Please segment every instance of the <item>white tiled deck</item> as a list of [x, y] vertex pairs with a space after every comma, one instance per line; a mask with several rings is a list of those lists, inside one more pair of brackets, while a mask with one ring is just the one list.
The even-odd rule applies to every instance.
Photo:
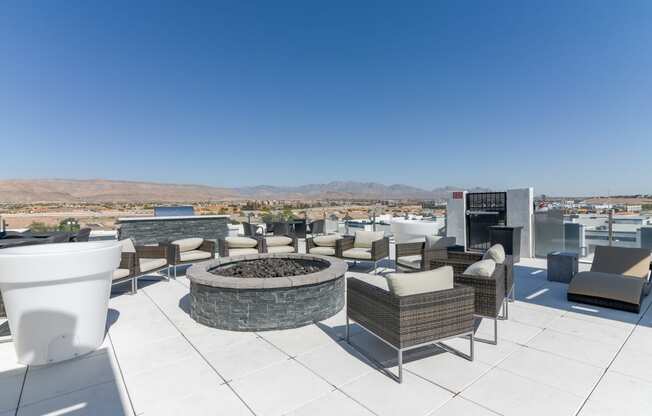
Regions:
[[[472, 363], [434, 348], [407, 355], [404, 384], [398, 384], [376, 369], [378, 364], [395, 371], [394, 353], [373, 337], [357, 329], [351, 339], [377, 362], [370, 362], [343, 341], [345, 317], [343, 311], [329, 320], [295, 330], [254, 333], [220, 331], [197, 324], [187, 315], [188, 281], [184, 276], [170, 282], [157, 282], [144, 286], [136, 296], [118, 295], [111, 298], [108, 336], [104, 347], [90, 356], [44, 368], [26, 368], [15, 363], [12, 343], [0, 345], [0, 416], [16, 415], [285, 415], [493, 415], [635, 415], [652, 414], [652, 312], [648, 297], [641, 315], [569, 304], [565, 299], [565, 285], [547, 282], [544, 261], [527, 260], [517, 266], [517, 302], [510, 305], [510, 320], [499, 322], [499, 346], [476, 343], [476, 360]], [[448, 343], [466, 352], [468, 341], [459, 338]], [[491, 324], [483, 321], [478, 328], [479, 335], [489, 335]]]

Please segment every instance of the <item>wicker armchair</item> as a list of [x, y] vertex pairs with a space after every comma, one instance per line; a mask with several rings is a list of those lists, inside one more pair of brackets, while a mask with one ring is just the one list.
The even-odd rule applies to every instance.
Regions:
[[288, 233], [288, 234], [269, 236], [260, 239], [260, 253], [298, 253], [298, 240], [296, 236]]
[[456, 351], [452, 351], [468, 359], [473, 361], [474, 297], [474, 288], [456, 284], [454, 288], [427, 293], [405, 296], [398, 296], [380, 287], [355, 277], [349, 277], [347, 281], [347, 306], [346, 341], [350, 343], [349, 330], [350, 320], [357, 322], [361, 327], [397, 351], [398, 367], [398, 377], [392, 375], [400, 384], [403, 377], [402, 372], [403, 352], [428, 344], [435, 343], [451, 338], [468, 336], [470, 340], [470, 354], [466, 355]]
[[306, 239], [306, 254], [312, 254], [330, 256], [336, 256], [336, 250], [337, 240], [341, 238], [338, 234], [330, 234], [332, 235], [314, 236]]
[[[220, 257], [226, 257], [249, 254], [264, 253], [264, 240], [262, 236], [256, 236], [252, 237], [222, 237], [217, 239], [217, 249]], [[253, 240], [251, 247], [245, 247], [240, 244], [234, 244], [234, 242], [243, 239], [243, 238]]]
[[121, 261], [116, 271], [114, 271], [112, 282], [112, 286], [128, 282], [131, 282], [131, 294], [135, 294], [137, 290], [137, 282], [136, 277], [137, 269], [136, 252], [123, 252], [121, 254]]
[[[438, 258], [434, 258], [429, 262], [431, 268], [441, 267], [443, 260], [445, 264], [453, 266], [456, 274], [461, 274], [467, 267], [476, 262], [481, 260], [483, 255], [479, 253], [449, 250], [446, 254], [445, 260]], [[513, 262], [513, 256], [507, 255], [502, 266], [505, 268], [505, 295], [508, 300], [515, 301], [515, 284], [513, 276], [514, 263]]]
[[386, 237], [373, 241], [370, 248], [361, 248], [355, 247], [355, 236], [345, 236], [337, 240], [335, 250], [335, 256], [346, 260], [361, 261], [369, 261], [374, 263], [374, 271], [376, 271], [378, 262], [384, 258], [389, 258], [389, 238]]
[[172, 242], [164, 243], [160, 243], [161, 246], [167, 246], [167, 256], [169, 265], [173, 268], [174, 277], [177, 278], [177, 266], [185, 264], [190, 264], [199, 261], [206, 261], [215, 258], [216, 244], [214, 241], [204, 239], [200, 246], [193, 250], [185, 252], [181, 250], [179, 245]]
[[438, 249], [426, 250], [425, 248], [426, 242], [413, 242], [411, 243], [397, 243], [395, 246], [395, 264], [397, 269], [400, 268], [410, 271], [421, 271], [428, 270], [428, 266], [431, 259], [442, 258], [446, 258], [447, 254], [447, 249]]
[[[448, 251], [447, 258], [430, 258], [427, 267], [433, 269], [445, 266], [452, 266], [454, 270], [454, 275], [455, 283], [471, 286], [475, 289], [475, 315], [487, 318], [494, 320], [494, 339], [490, 341], [479, 339], [476, 340], [493, 344], [497, 344], [498, 337], [497, 332], [497, 319], [508, 319], [508, 304], [506, 295], [509, 291], [506, 289], [507, 279], [507, 272], [509, 268], [506, 264], [497, 264], [492, 277], [470, 276], [463, 273], [472, 264], [481, 260], [482, 256], [475, 253], [454, 252]], [[500, 316], [501, 308], [504, 308], [504, 315]]]

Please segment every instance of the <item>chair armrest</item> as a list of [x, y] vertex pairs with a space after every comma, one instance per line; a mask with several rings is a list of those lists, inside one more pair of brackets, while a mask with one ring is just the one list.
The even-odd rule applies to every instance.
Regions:
[[257, 236], [252, 238], [256, 239], [258, 243], [257, 244], [256, 248], [257, 248], [259, 253], [267, 253], [267, 245], [266, 240], [264, 236]]
[[215, 257], [215, 251], [216, 243], [213, 241], [204, 239], [202, 243], [198, 248], [198, 250], [203, 251], [205, 251], [211, 253], [213, 258]]
[[228, 257], [229, 253], [228, 246], [225, 238], [220, 236], [217, 240], [217, 247], [218, 253], [220, 257]]
[[383, 238], [372, 242], [372, 247], [371, 251], [372, 259], [375, 261], [384, 258], [389, 257], [389, 240], [388, 236]]
[[396, 259], [403, 256], [422, 255], [425, 246], [425, 242], [414, 242], [412, 243], [398, 243], [395, 245]]
[[306, 238], [306, 253], [309, 253], [312, 248], [316, 247], [312, 237], [310, 238]]
[[119, 269], [129, 269], [129, 275], [134, 275], [136, 272], [136, 253], [132, 252], [121, 252], [121, 261], [119, 265]]
[[352, 236], [345, 236], [340, 239], [336, 240], [336, 256], [341, 258], [343, 251], [353, 248], [354, 244], [354, 237]]
[[465, 274], [455, 276], [455, 283], [473, 287], [475, 291], [475, 310], [476, 314], [491, 317], [497, 317], [502, 306], [505, 296], [505, 267], [497, 267], [491, 277], [465, 275]]
[[180, 263], [180, 250], [179, 245], [168, 242], [159, 243], [159, 246], [165, 246], [167, 249], [167, 257], [169, 265], [175, 265]]
[[446, 249], [424, 249], [422, 256], [422, 260], [421, 265], [422, 270], [430, 270], [433, 266], [433, 261], [438, 260], [443, 260], [447, 259], [447, 253], [448, 253]]

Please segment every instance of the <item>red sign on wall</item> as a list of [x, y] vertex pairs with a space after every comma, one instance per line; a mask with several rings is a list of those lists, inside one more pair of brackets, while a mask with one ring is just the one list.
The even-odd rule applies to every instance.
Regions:
[[463, 192], [453, 192], [453, 199], [463, 199]]

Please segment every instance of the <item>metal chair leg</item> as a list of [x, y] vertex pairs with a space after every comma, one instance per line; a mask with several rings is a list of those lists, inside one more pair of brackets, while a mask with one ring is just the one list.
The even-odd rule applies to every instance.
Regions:
[[480, 338], [474, 338], [475, 341], [489, 344], [493, 345], [497, 345], [498, 341], [498, 317], [494, 318], [484, 317], [482, 318], [492, 319], [494, 323], [494, 335], [493, 340], [491, 340]]
[[174, 270], [174, 279], [178, 278], [177, 277], [177, 266], [176, 264], [173, 266]]
[[470, 361], [474, 361], [474, 336], [472, 332], [469, 337], [470, 337]]
[[137, 277], [133, 277], [131, 281], [132, 285], [131, 283], [132, 288], [131, 289], [131, 293], [132, 295], [136, 294], [137, 290]]
[[349, 343], [350, 337], [350, 323], [348, 315], [348, 312], [346, 315], [346, 342]]
[[402, 370], [403, 364], [403, 351], [399, 349], [398, 352], [398, 380], [399, 384], [402, 383], [403, 379], [403, 368]]

